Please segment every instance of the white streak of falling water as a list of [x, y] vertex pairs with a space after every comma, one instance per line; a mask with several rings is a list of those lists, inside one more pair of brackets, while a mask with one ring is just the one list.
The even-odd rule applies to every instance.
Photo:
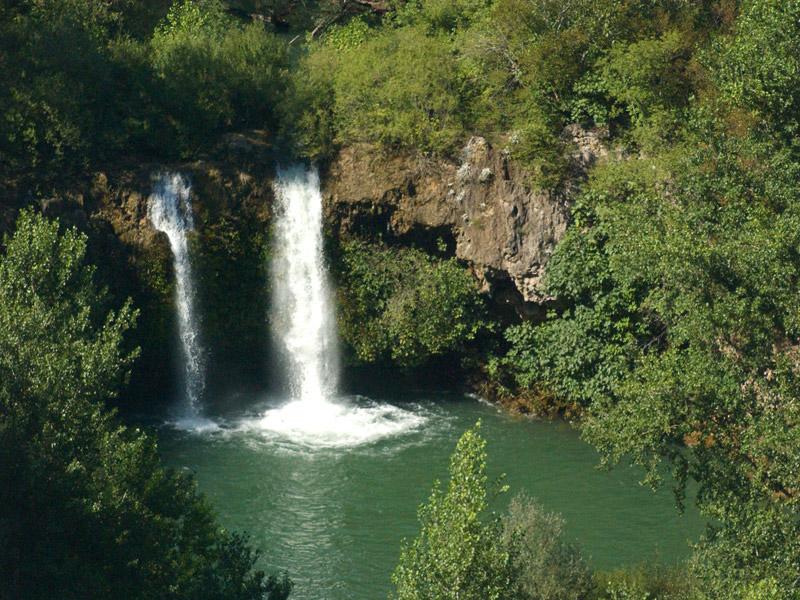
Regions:
[[178, 323], [184, 369], [184, 416], [190, 418], [199, 416], [205, 384], [203, 352], [200, 343], [194, 303], [195, 293], [190, 259], [188, 249], [187, 232], [194, 230], [190, 199], [191, 187], [184, 177], [176, 173], [160, 173], [148, 202], [149, 217], [154, 227], [167, 235], [172, 252], [176, 286], [176, 304]]
[[425, 421], [425, 417], [391, 405], [371, 402], [352, 403], [342, 398], [335, 399], [338, 365], [335, 313], [324, 263], [322, 224], [322, 199], [317, 171], [298, 166], [279, 171], [275, 187], [277, 202], [273, 263], [273, 298], [271, 314], [275, 337], [279, 340], [287, 362], [291, 400], [281, 407], [269, 410], [256, 422], [244, 422], [243, 429], [255, 429], [305, 446], [328, 447], [354, 446], [417, 428]]
[[296, 166], [280, 171], [275, 188], [278, 203], [275, 248], [273, 263], [273, 294], [272, 317], [274, 331], [282, 346], [289, 364], [289, 375], [292, 399], [303, 402], [310, 408], [315, 405], [328, 405], [335, 392], [338, 367], [334, 312], [323, 258], [322, 201], [317, 170]]

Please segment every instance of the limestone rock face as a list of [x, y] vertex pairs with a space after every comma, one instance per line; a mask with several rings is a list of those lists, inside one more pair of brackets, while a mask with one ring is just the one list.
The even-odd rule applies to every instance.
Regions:
[[[532, 191], [525, 183], [525, 175], [504, 152], [494, 149], [483, 137], [472, 137], [463, 149], [459, 162], [438, 161], [410, 155], [386, 156], [370, 145], [358, 145], [343, 149], [331, 166], [325, 181], [325, 208], [328, 221], [340, 234], [369, 232], [378, 229], [400, 238], [422, 234], [447, 235], [455, 242], [455, 255], [469, 263], [487, 291], [491, 292], [510, 281], [525, 303], [540, 303], [546, 300], [541, 284], [547, 262], [568, 224], [570, 201], [576, 187], [573, 183], [558, 192]], [[574, 126], [563, 133], [575, 148], [572, 155], [573, 181], [579, 181], [590, 165], [605, 155], [600, 135]]]

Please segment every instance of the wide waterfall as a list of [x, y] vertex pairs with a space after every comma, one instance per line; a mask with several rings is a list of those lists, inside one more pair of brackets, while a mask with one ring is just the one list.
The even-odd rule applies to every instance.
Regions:
[[422, 415], [387, 404], [374, 403], [360, 398], [349, 399], [336, 396], [338, 365], [335, 312], [324, 261], [323, 240], [322, 200], [319, 178], [316, 169], [296, 165], [279, 171], [275, 189], [277, 199], [272, 276], [273, 297], [271, 309], [273, 332], [283, 353], [288, 373], [290, 401], [281, 407], [268, 410], [258, 422], [249, 425], [305, 445], [322, 446], [344, 446], [361, 444], [417, 427], [425, 420]]
[[292, 398], [305, 403], [309, 407], [328, 404], [335, 392], [338, 369], [335, 318], [323, 257], [322, 212], [322, 201], [317, 170], [295, 166], [279, 173], [275, 188], [277, 200], [277, 219], [272, 267], [273, 293], [271, 315], [274, 334], [282, 347], [289, 366], [288, 373]]
[[176, 284], [175, 297], [177, 311], [178, 331], [182, 349], [184, 398], [180, 409], [182, 418], [190, 420], [199, 416], [205, 384], [204, 356], [200, 342], [196, 317], [194, 283], [188, 248], [187, 233], [194, 229], [190, 199], [191, 188], [187, 179], [180, 174], [166, 172], [158, 175], [148, 203], [149, 217], [154, 227], [167, 235], [172, 250]]

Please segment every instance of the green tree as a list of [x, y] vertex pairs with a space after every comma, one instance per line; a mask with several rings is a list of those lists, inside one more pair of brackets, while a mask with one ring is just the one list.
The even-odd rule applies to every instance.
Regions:
[[258, 555], [243, 538], [219, 527], [207, 502], [199, 496], [191, 479], [161, 467], [154, 441], [137, 429], [124, 427], [104, 405], [126, 379], [137, 350], [125, 350], [125, 337], [137, 317], [129, 302], [117, 311], [108, 309], [108, 296], [94, 284], [94, 269], [85, 263], [86, 238], [73, 229], [60, 232], [59, 225], [31, 212], [23, 212], [0, 260], [0, 596], [50, 599], [55, 589], [63, 599], [103, 599], [113, 597], [211, 599], [281, 599], [287, 597], [292, 584], [253, 570]]
[[600, 59], [592, 73], [598, 92], [601, 88], [609, 100], [608, 114], [604, 117], [609, 120], [624, 116], [630, 120], [639, 143], [644, 145], [647, 150], [662, 143], [663, 139], [675, 133], [692, 89], [692, 78], [687, 74], [694, 40], [677, 30], [672, 30], [657, 38], [650, 38], [628, 44], [616, 44]]
[[395, 30], [383, 30], [356, 49], [345, 54], [347, 60], [341, 63], [334, 77], [334, 113], [337, 119], [340, 141], [363, 141], [376, 142], [391, 147], [411, 148], [442, 153], [451, 152], [464, 135], [465, 108], [463, 98], [468, 91], [457, 69], [453, 68], [447, 40], [427, 35], [420, 27], [407, 27]]
[[559, 515], [546, 512], [543, 507], [525, 496], [516, 496], [511, 502], [507, 513], [502, 516], [501, 544], [509, 555], [513, 583], [511, 597], [517, 600], [585, 600], [593, 590], [592, 574], [578, 547], [564, 539], [564, 520]]
[[590, 416], [583, 424], [584, 435], [612, 462], [631, 458], [648, 469], [650, 482], [657, 483], [662, 462], [673, 467], [682, 494], [689, 478], [699, 482], [698, 506], [714, 523], [700, 546], [692, 568], [716, 598], [739, 598], [760, 581], [774, 580], [791, 590], [800, 575], [800, 552], [795, 542], [799, 520], [797, 505], [798, 391], [795, 351], [798, 328], [797, 255], [799, 215], [794, 181], [800, 168], [790, 149], [756, 135], [732, 136], [719, 131], [728, 124], [697, 112], [691, 139], [677, 149], [664, 151], [658, 159], [638, 159], [615, 169], [622, 179], [600, 171], [594, 173], [592, 222], [579, 222], [556, 253], [572, 257], [570, 264], [554, 260], [552, 275], [568, 307], [539, 327], [520, 328], [508, 360], [518, 366], [522, 385], [545, 385], [584, 403]]
[[151, 41], [152, 63], [162, 101], [161, 107], [179, 140], [179, 149], [191, 153], [223, 131], [236, 128], [253, 127], [275, 132], [280, 116], [281, 98], [285, 95], [287, 62], [286, 45], [256, 22], [243, 26], [229, 15], [222, 0], [185, 0], [175, 4], [154, 33]]
[[[682, 85], [655, 95], [651, 75], [680, 82], [684, 52], [663, 35], [658, 42], [619, 45], [597, 63], [627, 85], [611, 93], [626, 104], [629, 115], [649, 127], [662, 108], [682, 110], [686, 118], [668, 138], [672, 141], [595, 169], [576, 211], [573, 227], [558, 247], [549, 266], [548, 283], [562, 302], [542, 325], [526, 324], [508, 331], [511, 349], [506, 358], [521, 387], [543, 387], [589, 408], [582, 433], [612, 463], [631, 459], [647, 468], [649, 482], [658, 484], [664, 464], [673, 469], [681, 502], [689, 479], [698, 482], [696, 502], [713, 523], [697, 549], [691, 568], [711, 597], [728, 600], [778, 590], [776, 598], [792, 598], [800, 580], [798, 481], [798, 387], [797, 382], [799, 231], [796, 141], [788, 137], [794, 117], [790, 82], [793, 73], [791, 3], [747, 2], [732, 34], [722, 32], [703, 57], [711, 72], [705, 85], [720, 85], [694, 99]], [[748, 65], [759, 51], [767, 57], [760, 65], [776, 70], [774, 77]], [[740, 88], [736, 74], [757, 79]], [[638, 63], [634, 55], [644, 52], [650, 59]]]
[[412, 0], [408, 1], [395, 1], [396, 9], [393, 19], [394, 23], [409, 24], [422, 23], [432, 31], [453, 32], [457, 30], [466, 28], [484, 14], [492, 4], [491, 0]]
[[796, 136], [800, 120], [800, 34], [800, 2], [793, 0], [778, 2], [771, 0], [744, 0], [742, 14], [736, 22], [734, 35], [720, 38], [715, 52], [708, 57], [722, 90], [735, 105], [754, 111], [771, 126]]
[[595, 572], [596, 595], [590, 596], [599, 600], [705, 600], [709, 597], [705, 595], [687, 570], [686, 565], [667, 566], [656, 563], [645, 563], [608, 572]]
[[287, 85], [287, 44], [259, 23], [236, 18], [228, 2], [209, 0], [171, 2], [159, 0], [144, 3], [131, 0], [23, 0], [0, 5], [0, 58], [4, 85], [0, 87], [0, 172], [4, 185], [23, 193], [31, 190], [49, 194], [94, 167], [138, 153], [160, 159], [190, 154], [214, 142], [219, 134], [232, 129], [253, 128], [275, 134], [280, 128]]
[[639, 351], [639, 343], [647, 337], [648, 329], [637, 312], [639, 307], [638, 290], [619, 278], [609, 264], [606, 227], [591, 208], [601, 197], [587, 191], [573, 209], [573, 224], [557, 247], [549, 263], [545, 281], [548, 293], [560, 299], [565, 306], [561, 311], [551, 311], [544, 322], [537, 325], [529, 322], [510, 327], [504, 332], [510, 347], [500, 362], [503, 371], [511, 374], [517, 387], [555, 394], [560, 403], [588, 407], [593, 401], [607, 396], [618, 382], [628, 373]]
[[[800, 222], [794, 181], [799, 167], [786, 152], [749, 136], [737, 139], [719, 135], [708, 148], [699, 146], [675, 166], [668, 200], [658, 194], [643, 194], [603, 207], [609, 233], [608, 247], [612, 268], [620, 279], [647, 290], [638, 310], [661, 334], [610, 395], [595, 404], [584, 430], [588, 438], [616, 461], [626, 455], [647, 466], [655, 479], [660, 461], [672, 464], [680, 482], [692, 477], [700, 483], [699, 504], [717, 522], [704, 543], [704, 573], [720, 598], [740, 598], [742, 584], [773, 577], [789, 586], [800, 578], [800, 551], [792, 540], [798, 526], [797, 490], [798, 438], [798, 389], [794, 345], [798, 331], [797, 248]], [[714, 178], [703, 174], [713, 164]]]
[[94, 152], [92, 138], [105, 138], [110, 120], [110, 108], [100, 97], [115, 93], [112, 77], [113, 70], [104, 46], [106, 28], [111, 17], [103, 3], [74, 0], [50, 0], [40, 3], [5, 3], [0, 9], [0, 61], [3, 71], [3, 84], [0, 88], [0, 167], [4, 185], [12, 185], [18, 177], [32, 187], [41, 186], [62, 171], [70, 172], [85, 166]]
[[399, 563], [392, 577], [398, 600], [457, 600], [495, 600], [508, 597], [509, 581], [508, 553], [498, 544], [499, 524], [496, 520], [486, 524], [480, 519], [487, 508], [486, 443], [479, 433], [481, 423], [462, 434], [450, 462], [450, 481], [445, 492], [437, 481], [428, 501], [419, 508], [421, 528], [419, 536], [411, 542], [404, 542]]

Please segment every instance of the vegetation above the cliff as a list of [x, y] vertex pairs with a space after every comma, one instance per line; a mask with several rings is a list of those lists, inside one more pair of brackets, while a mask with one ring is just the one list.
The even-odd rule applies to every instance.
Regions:
[[[554, 186], [564, 177], [566, 147], [559, 137], [565, 124], [580, 121], [628, 132], [652, 147], [671, 137], [692, 95], [709, 83], [695, 55], [717, 31], [726, 30], [735, 14], [736, 2], [635, 2], [616, 0], [561, 2], [530, 2], [517, 0], [401, 1], [385, 3], [386, 11], [368, 2], [276, 0], [272, 2], [207, 0], [149, 3], [50, 0], [8, 4], [0, 9], [0, 53], [7, 85], [0, 92], [2, 174], [5, 185], [46, 190], [68, 175], [134, 154], [156, 160], [207, 153], [221, 132], [251, 128], [264, 130], [285, 148], [313, 158], [330, 158], [337, 145], [365, 141], [449, 155], [473, 133], [508, 144], [512, 154], [527, 165], [537, 185]], [[313, 34], [301, 35], [314, 24]]]
[[288, 63], [286, 44], [257, 24], [244, 24], [229, 13], [221, 0], [177, 3], [168, 10], [158, 2], [145, 8], [134, 2], [97, 3], [92, 0], [50, 0], [4, 4], [0, 11], [0, 60], [3, 64], [5, 84], [0, 91], [0, 148], [3, 156], [1, 173], [4, 185], [46, 191], [63, 184], [64, 178], [131, 155], [163, 160], [195, 153], [215, 142], [222, 131], [251, 127], [276, 132], [285, 94]]
[[504, 0], [414, 1], [396, 2], [397, 9], [378, 26], [369, 27], [363, 18], [330, 29], [320, 41], [311, 45], [298, 73], [316, 89], [302, 123], [316, 124], [306, 150], [312, 154], [325, 154], [333, 145], [364, 141], [453, 155], [469, 135], [478, 134], [507, 145], [513, 157], [527, 165], [537, 185], [554, 186], [564, 177], [566, 149], [559, 136], [567, 123], [583, 122], [627, 132], [653, 148], [671, 137], [683, 116], [691, 94], [706, 83], [695, 54], [714, 33], [728, 27], [735, 2], [627, 2], [616, 0], [563, 2]]

